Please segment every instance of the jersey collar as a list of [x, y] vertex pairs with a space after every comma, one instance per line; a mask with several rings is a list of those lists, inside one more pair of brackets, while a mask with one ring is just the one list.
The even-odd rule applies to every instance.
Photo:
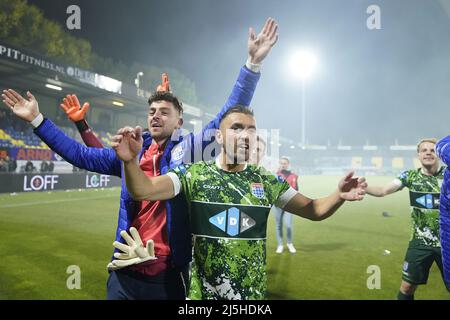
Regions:
[[[432, 175], [430, 176], [436, 176], [440, 175], [445, 168], [444, 166], [440, 166], [436, 172]], [[425, 176], [429, 176], [430, 175], [425, 175], [422, 169], [424, 168], [421, 167], [418, 169], [420, 173], [421, 174]]]
[[[220, 158], [219, 160], [220, 154], [217, 158], [216, 156], [215, 162], [216, 166], [221, 170], [225, 171], [226, 172], [230, 172], [225, 170], [221, 167]], [[243, 170], [237, 172], [241, 172], [246, 170], [247, 169], [247, 165], [249, 164], [245, 163], [245, 165], [243, 169]]]

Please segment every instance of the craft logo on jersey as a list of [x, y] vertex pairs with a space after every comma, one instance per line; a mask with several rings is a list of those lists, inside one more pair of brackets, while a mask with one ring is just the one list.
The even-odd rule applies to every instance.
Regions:
[[425, 195], [420, 197], [416, 199], [416, 202], [423, 206], [424, 207], [428, 209], [432, 209], [434, 206], [433, 200], [433, 196], [431, 194], [427, 194]]
[[232, 207], [213, 216], [209, 220], [209, 222], [221, 230], [225, 232], [230, 236], [235, 236], [255, 226], [256, 222], [250, 217], [243, 212], [236, 208]]
[[264, 198], [264, 191], [263, 184], [261, 183], [252, 183], [251, 186], [251, 192], [256, 198], [260, 199]]

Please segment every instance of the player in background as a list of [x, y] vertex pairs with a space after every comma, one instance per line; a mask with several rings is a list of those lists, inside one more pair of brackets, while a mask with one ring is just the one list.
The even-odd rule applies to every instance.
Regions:
[[442, 261], [444, 272], [444, 280], [447, 289], [450, 293], [450, 201], [450, 189], [449, 191], [450, 173], [448, 169], [450, 161], [450, 135], [438, 141], [436, 145], [436, 152], [438, 156], [447, 166], [447, 168], [444, 173], [444, 178], [441, 189], [440, 202], [440, 231], [441, 241]]
[[[278, 207], [274, 206], [272, 209], [274, 213], [275, 217], [276, 225], [276, 234], [278, 246], [275, 252], [279, 254], [283, 252], [283, 222], [286, 229], [286, 244], [288, 249], [290, 253], [296, 253], [296, 249], [293, 245], [292, 218], [292, 214]], [[298, 191], [299, 189], [298, 181], [299, 177], [293, 172], [289, 170], [290, 166], [290, 161], [288, 157], [281, 157], [279, 161], [279, 169], [276, 174], [281, 177], [288, 182], [293, 189]]]
[[[286, 237], [288, 250], [292, 253], [297, 252], [292, 242], [292, 214], [286, 212], [275, 206], [271, 208], [274, 213], [276, 222], [276, 233], [278, 246], [275, 253], [283, 253], [283, 239], [282, 235], [283, 217], [287, 233]], [[282, 157], [279, 162], [280, 168], [276, 175], [280, 176], [290, 184], [294, 189], [298, 191], [298, 176], [289, 170], [290, 160], [286, 157]], [[259, 166], [266, 152], [266, 141], [259, 135], [257, 135], [256, 147], [250, 157], [249, 163]]]
[[[194, 299], [266, 299], [266, 233], [268, 216], [271, 206], [275, 204], [281, 208], [307, 219], [318, 221], [328, 218], [346, 201], [362, 200], [364, 196], [366, 184], [364, 178], [355, 178], [352, 171], [339, 182], [337, 190], [325, 198], [315, 200], [306, 197], [296, 191], [286, 182], [261, 167], [247, 163], [255, 145], [256, 139], [256, 122], [251, 110], [237, 105], [225, 113], [216, 132], [216, 140], [221, 146], [221, 151], [215, 161], [203, 161], [192, 164], [181, 165], [158, 177], [147, 177], [139, 166], [138, 155], [143, 143], [140, 127], [120, 129], [113, 139], [113, 147], [123, 162], [127, 187], [134, 199], [154, 201], [171, 199], [182, 193], [189, 208], [189, 218], [194, 241], [194, 256], [189, 298]], [[124, 260], [117, 259], [112, 264], [122, 263]], [[133, 248], [123, 248], [128, 252]]]
[[405, 187], [409, 189], [409, 194], [411, 210], [412, 230], [411, 238], [409, 243], [404, 261], [402, 273], [402, 282], [397, 297], [400, 300], [414, 300], [414, 294], [418, 286], [427, 283], [431, 266], [435, 261], [442, 274], [443, 269], [442, 262], [441, 247], [439, 231], [439, 199], [441, 190], [441, 186], [444, 176], [445, 166], [441, 166], [435, 152], [436, 139], [422, 139], [417, 146], [417, 150], [418, 158], [421, 164], [420, 169], [413, 169], [402, 172], [397, 178], [383, 186], [371, 186], [370, 183], [366, 190], [368, 194], [377, 197], [383, 197], [394, 193], [401, 190]]

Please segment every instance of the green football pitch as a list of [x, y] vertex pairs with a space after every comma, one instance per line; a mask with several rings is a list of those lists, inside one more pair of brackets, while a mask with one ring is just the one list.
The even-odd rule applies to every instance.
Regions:
[[[106, 294], [107, 264], [112, 254], [112, 244], [114, 240], [120, 189], [101, 190], [7, 194], [0, 195], [0, 299], [104, 299]], [[402, 191], [385, 198], [374, 198], [367, 196], [365, 200], [355, 203], [347, 203], [330, 219], [320, 222], [314, 222], [294, 217], [294, 244], [298, 250], [296, 254], [291, 254], [285, 250], [282, 254], [276, 254], [275, 225], [273, 215], [269, 215], [267, 249], [268, 299], [395, 299], [400, 283], [403, 260], [410, 234], [410, 220], [407, 191]], [[326, 177], [308, 176], [301, 179], [301, 191], [309, 197], [321, 197], [333, 191], [338, 181], [338, 177]], [[416, 299], [449, 299], [437, 266], [433, 265], [427, 285], [421, 286], [416, 293]], [[68, 266], [77, 265], [81, 271], [81, 289], [67, 289], [67, 281], [71, 274], [67, 272]], [[370, 266], [377, 266], [379, 270], [380, 288], [369, 289], [367, 283], [372, 274]], [[378, 184], [390, 181], [393, 177], [368, 177], [369, 183]], [[390, 217], [382, 216], [383, 211], [389, 212]], [[389, 249], [390, 255], [382, 254]]]

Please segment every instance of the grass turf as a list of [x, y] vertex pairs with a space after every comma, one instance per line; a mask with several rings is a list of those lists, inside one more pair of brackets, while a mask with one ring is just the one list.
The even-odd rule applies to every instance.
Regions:
[[[39, 193], [20, 193], [16, 195], [0, 194], [0, 251], [2, 256], [0, 266], [0, 299], [104, 299], [106, 295], [106, 265], [111, 257], [117, 219], [119, 189]], [[403, 191], [384, 198], [367, 197], [363, 202], [347, 203], [330, 219], [320, 222], [312, 222], [294, 216], [294, 244], [298, 250], [296, 254], [289, 254], [286, 249], [282, 254], [276, 254], [275, 225], [273, 215], [269, 215], [267, 249], [268, 299], [395, 299], [400, 284], [402, 264], [410, 233], [410, 221], [407, 192]], [[301, 179], [303, 193], [311, 197], [321, 197], [333, 191], [338, 181], [338, 177], [324, 177], [308, 176]], [[418, 288], [415, 299], [449, 299], [438, 269], [434, 264], [427, 285]], [[369, 276], [366, 269], [371, 265], [378, 265], [381, 271], [381, 289], [368, 290], [366, 283]], [[68, 290], [66, 283], [70, 275], [66, 271], [71, 264], [81, 268], [81, 289]], [[393, 177], [370, 177], [367, 181], [378, 184], [390, 181]], [[382, 217], [383, 210], [392, 213], [391, 217]], [[385, 249], [391, 250], [391, 255], [382, 255]]]

